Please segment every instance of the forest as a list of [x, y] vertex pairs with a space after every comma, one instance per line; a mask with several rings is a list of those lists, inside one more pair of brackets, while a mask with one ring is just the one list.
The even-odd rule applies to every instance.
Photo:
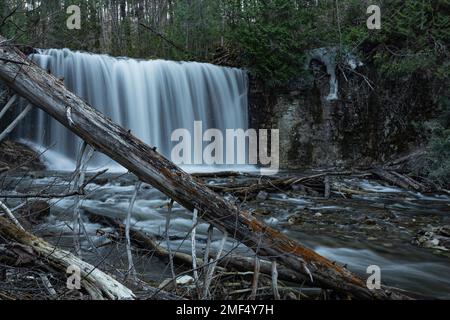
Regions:
[[0, 300], [410, 300], [449, 299], [450, 245], [450, 0], [145, 0], [1, 0], [0, 5]]

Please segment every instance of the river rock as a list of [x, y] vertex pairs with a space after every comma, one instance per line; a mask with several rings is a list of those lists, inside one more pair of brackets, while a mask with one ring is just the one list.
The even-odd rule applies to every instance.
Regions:
[[264, 201], [268, 199], [269, 195], [268, 193], [264, 191], [260, 191], [257, 196], [256, 199], [262, 201]]
[[416, 235], [412, 242], [412, 243], [422, 247], [440, 250], [445, 251], [450, 251], [450, 226], [446, 225], [446, 226], [435, 227], [429, 226], [420, 230]]

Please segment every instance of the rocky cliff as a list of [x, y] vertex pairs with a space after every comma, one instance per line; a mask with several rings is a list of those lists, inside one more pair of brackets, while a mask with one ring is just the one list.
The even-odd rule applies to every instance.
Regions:
[[[257, 79], [251, 79], [250, 102], [249, 109], [252, 128], [271, 128], [280, 130], [280, 166], [285, 169], [298, 169], [310, 167], [350, 166], [354, 165], [363, 166], [385, 161], [416, 148], [423, 139], [416, 125], [432, 117], [437, 106], [433, 99], [431, 84], [421, 81], [388, 81], [382, 78], [371, 65], [336, 63], [336, 75], [330, 74], [330, 67], [324, 59], [312, 58], [307, 66], [305, 74], [291, 81], [289, 85], [283, 88], [266, 90]], [[335, 76], [338, 84], [338, 97], [329, 98], [335, 84], [331, 78]]]

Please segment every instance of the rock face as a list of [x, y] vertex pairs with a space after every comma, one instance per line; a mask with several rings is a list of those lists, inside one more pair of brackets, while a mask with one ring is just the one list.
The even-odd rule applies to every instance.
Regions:
[[[308, 72], [294, 80], [285, 88], [267, 90], [252, 78], [249, 109], [252, 129], [271, 128], [280, 130], [280, 166], [284, 169], [300, 169], [313, 166], [329, 167], [333, 166], [370, 165], [374, 162], [380, 162], [395, 158], [403, 153], [408, 152], [417, 146], [418, 134], [412, 124], [416, 122], [422, 122], [432, 116], [435, 110], [432, 97], [432, 90], [427, 83], [402, 83], [401, 79], [392, 83], [385, 80], [375, 72], [371, 66], [364, 66], [347, 61], [347, 67], [336, 64], [336, 74], [330, 75], [330, 65], [313, 57], [308, 66]], [[337, 96], [330, 100], [330, 94], [334, 89], [329, 87], [336, 85], [330, 78], [336, 76], [339, 90]]]

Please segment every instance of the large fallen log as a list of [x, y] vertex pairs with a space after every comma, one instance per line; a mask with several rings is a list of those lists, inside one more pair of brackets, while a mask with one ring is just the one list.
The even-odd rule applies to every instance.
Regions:
[[[297, 185], [301, 185], [305, 188], [323, 193], [326, 195], [327, 191], [327, 185], [326, 180], [331, 176], [365, 177], [372, 174], [368, 173], [359, 173], [349, 172], [326, 172], [302, 177], [296, 176], [290, 177], [292, 176], [278, 178], [272, 177], [266, 177], [263, 179], [257, 176], [252, 176], [258, 179], [257, 183], [253, 180], [243, 182], [211, 185], [207, 186], [211, 189], [217, 192], [224, 193], [230, 193], [243, 199], [249, 200], [256, 196], [260, 191], [281, 191], [288, 190]], [[205, 177], [200, 175], [194, 175], [197, 177]]]
[[[130, 300], [135, 298], [134, 293], [129, 289], [113, 278], [96, 267], [80, 259], [69, 252], [58, 248], [54, 246], [42, 239], [20, 228], [5, 218], [0, 217], [0, 238], [4, 240], [7, 239], [14, 246], [21, 245], [21, 248], [29, 248], [37, 258], [41, 260], [39, 265], [45, 264], [51, 270], [57, 271], [62, 274], [66, 275], [67, 267], [71, 266], [75, 266], [80, 269], [81, 283], [81, 288], [85, 289], [90, 295], [92, 299], [98, 300], [109, 299]], [[140, 280], [139, 285], [142, 289], [139, 297], [150, 296], [159, 300], [182, 300], [182, 298], [168, 292], [152, 287]], [[9, 257], [2, 251], [0, 245], [0, 260]], [[13, 264], [17, 265], [17, 260]]]
[[409, 177], [400, 174], [394, 171], [390, 172], [386, 170], [380, 168], [372, 169], [372, 173], [380, 178], [385, 181], [389, 183], [407, 190], [418, 191], [422, 192], [426, 190], [426, 187]]
[[[104, 153], [136, 175], [140, 180], [153, 186], [189, 210], [197, 209], [201, 214], [200, 218], [232, 236], [254, 250], [258, 255], [268, 257], [303, 275], [306, 281], [315, 286], [333, 289], [350, 297], [366, 299], [377, 299], [405, 298], [384, 288], [379, 290], [369, 290], [364, 280], [342, 267], [295, 242], [285, 235], [271, 228], [259, 221], [248, 212], [239, 210], [237, 206], [217, 194], [202, 184], [127, 131], [104, 116], [80, 98], [65, 88], [62, 82], [30, 61], [17, 48], [3, 45], [0, 49], [0, 78], [5, 84], [30, 103], [43, 110], [100, 152]], [[0, 36], [0, 41], [5, 40]]]
[[75, 266], [80, 270], [81, 282], [81, 286], [90, 294], [92, 298], [97, 300], [110, 299], [130, 300], [136, 298], [131, 290], [127, 288], [116, 280], [102, 271], [68, 252], [57, 248], [40, 238], [33, 235], [22, 229], [3, 217], [0, 217], [0, 237], [9, 241], [17, 243], [31, 248], [36, 255], [48, 263], [55, 269], [64, 274], [70, 266]]
[[[151, 251], [157, 258], [168, 259], [170, 254], [168, 250], [160, 245], [154, 237], [140, 230], [132, 228], [130, 232], [131, 241], [136, 248], [147, 251]], [[234, 269], [245, 272], [254, 269], [255, 262], [254, 258], [231, 253], [218, 261], [218, 265], [225, 269]], [[86, 212], [91, 222], [98, 223], [114, 228], [118, 231], [123, 239], [125, 236], [125, 229], [126, 227], [120, 219], [116, 219], [90, 212]], [[302, 275], [283, 266], [279, 266], [279, 280], [284, 280], [292, 282], [302, 282]], [[192, 256], [181, 252], [172, 252], [173, 261], [181, 265], [192, 266]], [[266, 260], [260, 260], [260, 272], [271, 276], [272, 263]], [[197, 265], [204, 265], [204, 259], [197, 257]], [[211, 258], [216, 258], [216, 252], [210, 252], [208, 256]]]

